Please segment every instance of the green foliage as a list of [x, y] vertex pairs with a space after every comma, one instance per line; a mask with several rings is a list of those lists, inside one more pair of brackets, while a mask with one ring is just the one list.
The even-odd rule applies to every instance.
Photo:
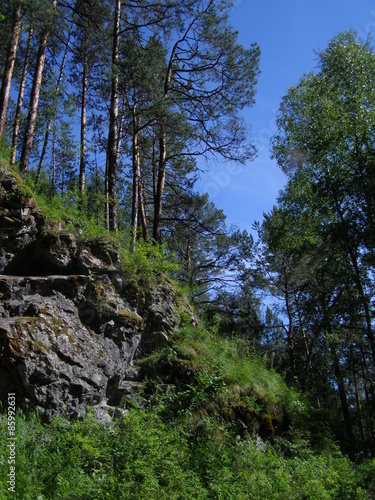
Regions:
[[[160, 245], [158, 244], [150, 238], [146, 240], [138, 240], [136, 243], [136, 247], [134, 252], [127, 250], [123, 252], [122, 262], [123, 268], [130, 282], [137, 283], [141, 280], [142, 281], [149, 282], [153, 280], [156, 275], [164, 274], [169, 275], [177, 269], [177, 265], [173, 259], [173, 255], [167, 250], [166, 245]], [[124, 245], [128, 248], [128, 245]]]
[[71, 422], [61, 419], [54, 420], [48, 425], [43, 425], [37, 413], [26, 417], [19, 411], [16, 417], [16, 493], [9, 492], [7, 482], [9, 450], [7, 446], [7, 420], [5, 414], [0, 421], [0, 487], [3, 499], [41, 500], [53, 498], [58, 500], [111, 499], [148, 499], [152, 498], [190, 500], [194, 498], [241, 499], [280, 499], [285, 498], [308, 499], [370, 499], [374, 491], [374, 461], [366, 461], [357, 467], [339, 453], [331, 455], [298, 454], [290, 458], [277, 454], [271, 445], [263, 452], [254, 440], [235, 438], [226, 424], [210, 417], [202, 418], [194, 441], [188, 440], [182, 426], [176, 421], [163, 422], [154, 411], [135, 409], [108, 426], [100, 425], [91, 415], [82, 421]]
[[[52, 195], [49, 191], [49, 183], [42, 183], [37, 187], [37, 192], [34, 196], [38, 206], [46, 217], [58, 224], [60, 230], [68, 231], [73, 234], [81, 241], [99, 241], [104, 245], [115, 246], [122, 257], [122, 267], [130, 283], [136, 283], [140, 282], [151, 283], [157, 275], [172, 275], [178, 267], [174, 260], [172, 253], [168, 251], [166, 245], [159, 245], [150, 238], [146, 240], [137, 240], [135, 252], [129, 251], [130, 241], [130, 231], [120, 231], [116, 233], [109, 233], [104, 224], [104, 217], [100, 216], [95, 211], [91, 214], [82, 208], [93, 202], [87, 199], [85, 194], [79, 193], [77, 189], [70, 191], [64, 195]], [[27, 177], [26, 182], [31, 190], [36, 190], [32, 173]], [[104, 196], [101, 201], [104, 208]], [[100, 212], [104, 214], [104, 209]]]
[[81, 196], [76, 189], [62, 196], [60, 195], [51, 196], [45, 193], [35, 194], [36, 201], [45, 216], [60, 223], [63, 230], [68, 231], [77, 236], [83, 240], [92, 240], [96, 239], [109, 240], [113, 239], [106, 230], [103, 223], [99, 223], [95, 215], [91, 216], [88, 212], [81, 210], [80, 205], [84, 203]]
[[0, 164], [1, 166], [5, 166], [9, 165], [10, 157], [10, 151], [8, 142], [4, 136], [0, 137]]
[[[164, 349], [151, 355], [142, 361], [143, 367], [150, 380], [149, 385], [154, 394], [154, 402], [165, 419], [177, 414], [186, 427], [186, 432], [194, 434], [200, 425], [202, 415], [231, 424], [238, 434], [243, 434], [245, 429], [257, 428], [263, 437], [269, 438], [281, 431], [287, 420], [303, 426], [303, 418], [306, 413], [307, 407], [302, 396], [287, 387], [280, 376], [274, 372], [268, 370], [262, 360], [258, 359], [249, 349], [249, 343], [243, 340], [218, 337], [203, 329], [187, 326], [172, 337], [169, 345]], [[159, 391], [160, 384], [168, 383], [169, 388], [167, 392]], [[158, 373], [158, 380], [152, 380], [154, 373]]]
[[[287, 177], [287, 184], [272, 212], [266, 215], [260, 233], [264, 249], [258, 260], [269, 277], [268, 290], [282, 300], [282, 320], [268, 322], [275, 360], [274, 366], [285, 373], [291, 383], [308, 391], [318, 404], [343, 450], [353, 455], [367, 453], [370, 457], [374, 446], [374, 403], [372, 383], [375, 371], [374, 296], [374, 185], [374, 136], [375, 116], [372, 104], [374, 100], [375, 53], [369, 42], [360, 42], [354, 32], [348, 31], [337, 35], [328, 45], [327, 49], [319, 54], [318, 70], [302, 77], [298, 84], [288, 89], [281, 103], [277, 118], [278, 132], [272, 140], [274, 156]], [[278, 331], [277, 322], [284, 328]]]

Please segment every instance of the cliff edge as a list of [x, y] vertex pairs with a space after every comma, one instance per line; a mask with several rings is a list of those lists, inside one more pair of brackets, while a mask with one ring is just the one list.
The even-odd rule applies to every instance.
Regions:
[[[181, 324], [181, 307], [172, 284], [161, 276], [155, 277], [151, 286], [143, 287], [127, 281], [118, 251], [108, 243], [82, 241], [74, 235], [63, 231], [57, 223], [43, 216], [32, 197], [22, 185], [16, 175], [1, 166], [0, 171], [0, 400], [4, 404], [9, 393], [16, 393], [18, 406], [32, 408], [37, 407], [47, 422], [54, 415], [62, 415], [72, 418], [84, 418], [88, 407], [93, 407], [99, 420], [107, 421], [117, 411], [123, 411], [129, 399], [137, 399], [142, 382], [142, 373], [136, 361], [138, 354], [149, 352], [168, 341], [170, 336]], [[186, 305], [184, 316], [191, 314]]]

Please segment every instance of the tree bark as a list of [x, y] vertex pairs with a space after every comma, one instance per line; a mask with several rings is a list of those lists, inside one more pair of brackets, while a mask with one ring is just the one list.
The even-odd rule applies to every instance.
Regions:
[[351, 337], [350, 354], [350, 360], [352, 373], [353, 377], [355, 394], [357, 409], [359, 416], [359, 425], [361, 433], [362, 442], [364, 443], [366, 438], [365, 435], [365, 429], [364, 420], [360, 395], [359, 388], [356, 371], [356, 364], [354, 355], [353, 340]]
[[81, 115], [80, 128], [80, 159], [79, 182], [79, 190], [82, 195], [84, 193], [85, 185], [86, 157], [86, 117], [87, 97], [88, 75], [88, 59], [87, 34], [85, 29], [83, 47], [83, 62], [82, 85]]
[[11, 165], [13, 166], [16, 161], [17, 149], [18, 137], [21, 119], [21, 115], [23, 100], [27, 77], [28, 67], [31, 51], [31, 44], [34, 32], [33, 19], [30, 25], [25, 56], [20, 86], [17, 102], [14, 124], [12, 140], [11, 153]]
[[339, 395], [343, 417], [344, 421], [345, 431], [347, 442], [347, 448], [349, 456], [354, 460], [355, 450], [355, 442], [356, 444], [349, 408], [345, 386], [344, 380], [341, 369], [340, 360], [338, 355], [337, 350], [333, 343], [331, 341], [331, 351], [333, 359], [334, 371], [338, 387]]
[[132, 121], [133, 125], [132, 138], [132, 156], [133, 178], [132, 212], [131, 225], [131, 251], [135, 253], [136, 231], [137, 233], [138, 219], [139, 191], [140, 181], [140, 162], [139, 139], [139, 129], [138, 125], [139, 121], [137, 114], [136, 104], [134, 104], [132, 111]]
[[[39, 99], [44, 67], [47, 45], [50, 32], [50, 28], [46, 28], [44, 32], [41, 36], [37, 57], [35, 70], [30, 98], [30, 104], [22, 150], [20, 162], [20, 171], [25, 174], [28, 170], [28, 169], [34, 134], [36, 122]], [[54, 9], [56, 8], [57, 0], [53, 0], [52, 7]]]
[[[159, 140], [159, 153], [158, 170], [157, 175], [154, 175], [154, 209], [153, 232], [153, 236], [154, 240], [161, 244], [162, 240], [161, 229], [164, 192], [166, 172], [167, 151], [166, 130], [166, 121], [165, 117], [161, 117], [160, 123]], [[173, 64], [178, 46], [179, 43], [185, 39], [193, 23], [191, 23], [182, 38], [175, 43], [170, 56], [164, 85], [164, 99], [167, 99], [172, 78], [173, 72]]]
[[284, 284], [283, 282], [284, 290], [284, 296], [286, 309], [289, 323], [287, 331], [288, 347], [288, 351], [289, 355], [291, 372], [294, 377], [296, 374], [295, 352], [294, 337], [294, 320], [292, 311], [291, 306], [290, 296], [289, 281], [289, 275], [285, 256], [283, 256], [283, 266]]
[[62, 61], [60, 67], [59, 76], [57, 81], [55, 90], [54, 95], [52, 109], [52, 113], [48, 120], [41, 154], [38, 166], [35, 184], [38, 185], [45, 156], [47, 149], [52, 120], [53, 120], [53, 117], [56, 113], [58, 95], [60, 88], [64, 70], [66, 60], [69, 47], [73, 23], [72, 23], [69, 31], [64, 53]]
[[312, 370], [312, 363], [311, 358], [312, 354], [309, 347], [308, 342], [307, 336], [303, 325], [302, 316], [299, 301], [298, 296], [295, 290], [294, 291], [294, 297], [300, 326], [302, 335], [303, 337], [306, 356], [306, 375], [307, 377], [311, 371], [312, 377], [314, 380], [314, 376]]
[[333, 367], [338, 389], [345, 430], [347, 451], [351, 459], [354, 459], [356, 442], [354, 434], [347, 396], [344, 379], [341, 368], [340, 360], [335, 343], [333, 339], [334, 336], [326, 305], [324, 302], [322, 303], [324, 328], [330, 338], [329, 345], [332, 358]]
[[52, 194], [55, 195], [56, 193], [56, 113], [54, 116], [53, 131], [52, 152]]
[[11, 84], [15, 60], [21, 29], [21, 19], [22, 1], [20, 1], [15, 4], [13, 9], [12, 32], [9, 44], [8, 52], [3, 75], [2, 84], [0, 92], [0, 137], [4, 135], [5, 124]]
[[162, 240], [161, 230], [162, 220], [162, 215], [164, 192], [165, 187], [166, 167], [167, 152], [166, 143], [166, 128], [164, 122], [161, 127], [159, 142], [159, 160], [157, 178], [156, 188], [156, 192], [154, 198], [154, 213], [153, 232], [153, 236], [154, 240], [161, 244]]
[[112, 84], [111, 93], [110, 116], [107, 154], [108, 158], [107, 177], [108, 186], [107, 188], [109, 227], [111, 231], [118, 231], [117, 202], [117, 195], [116, 191], [117, 177], [117, 163], [118, 159], [117, 154], [118, 124], [117, 126], [118, 116], [119, 90], [118, 64], [119, 56], [120, 22], [121, 0], [116, 0], [115, 11], [113, 41], [112, 64]]
[[141, 179], [139, 183], [139, 192], [138, 196], [139, 204], [139, 217], [142, 227], [142, 229], [143, 239], [146, 240], [148, 235], [148, 228], [146, 210], [144, 196], [143, 192], [144, 190], [143, 185], [144, 181]]
[[[156, 180], [156, 186], [154, 189], [154, 210], [153, 233], [153, 237], [158, 243], [162, 242], [161, 228], [162, 222], [162, 217], [163, 203], [165, 184], [166, 173], [167, 153], [167, 142], [166, 138], [167, 134], [166, 127], [166, 119], [163, 115], [160, 120], [159, 145], [159, 155], [158, 170], [156, 178], [154, 176], [154, 181]], [[181, 38], [177, 40], [173, 47], [169, 58], [165, 81], [164, 84], [164, 100], [167, 99], [173, 74], [173, 66], [179, 45], [185, 41], [188, 35], [197, 19], [195, 16], [188, 26]]]
[[366, 321], [366, 335], [370, 345], [372, 356], [373, 366], [375, 369], [375, 341], [371, 319], [372, 313], [369, 299], [366, 295], [364, 288], [358, 261], [358, 249], [350, 243], [352, 239], [349, 231], [347, 227], [347, 222], [335, 187], [331, 180], [330, 175], [328, 171], [328, 183], [339, 218], [343, 228], [345, 228], [346, 235], [346, 251], [351, 263], [354, 274], [354, 280], [364, 312]]

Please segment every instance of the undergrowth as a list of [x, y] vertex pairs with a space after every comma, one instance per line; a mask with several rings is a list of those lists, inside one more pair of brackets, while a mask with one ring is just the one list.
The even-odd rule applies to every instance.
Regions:
[[111, 245], [120, 255], [123, 270], [129, 282], [133, 283], [144, 282], [152, 282], [157, 274], [171, 275], [178, 267], [172, 256], [167, 250], [166, 245], [157, 245], [151, 237], [146, 240], [137, 239], [134, 252], [130, 250], [131, 232], [129, 227], [117, 232], [109, 232], [105, 226], [104, 219], [101, 215], [104, 211], [104, 198], [103, 202], [103, 210], [99, 213], [90, 214], [87, 210], [80, 210], [81, 195], [76, 191], [72, 191], [63, 196], [56, 195], [50, 198], [44, 194], [35, 195], [38, 205], [45, 216], [60, 223], [62, 230], [73, 233], [82, 243], [99, 242], [103, 245]]
[[4, 415], [0, 422], [0, 489], [2, 499], [36, 500], [53, 499], [59, 500], [144, 499], [236, 499], [359, 499], [374, 498], [375, 460], [370, 460], [356, 467], [338, 452], [329, 456], [312, 454], [289, 458], [277, 453], [271, 446], [262, 451], [254, 441], [234, 438], [228, 425], [211, 417], [202, 418], [202, 430], [193, 446], [177, 419], [165, 423], [154, 410], [131, 409], [126, 416], [114, 421], [109, 427], [99, 424], [91, 415], [82, 421], [53, 420], [51, 424], [43, 425], [38, 415], [33, 413], [26, 417], [19, 411], [16, 418], [15, 494], [9, 490], [9, 449], [7, 445], [7, 421]]
[[[250, 350], [245, 340], [224, 339], [204, 329], [188, 325], [172, 336], [168, 345], [140, 361], [147, 378], [144, 397], [148, 404], [145, 409], [136, 407], [109, 425], [101, 425], [90, 413], [82, 422], [55, 418], [49, 425], [43, 424], [38, 413], [30, 412], [27, 417], [20, 411], [16, 414], [14, 442], [9, 440], [9, 429], [6, 414], [0, 416], [0, 498], [31, 499], [135, 499], [299, 499], [360, 499], [373, 498], [375, 494], [375, 460], [368, 460], [357, 466], [343, 456], [328, 434], [318, 437], [311, 435], [311, 418], [317, 418], [305, 399], [287, 386], [279, 375], [270, 370]], [[151, 282], [156, 275], [172, 273], [176, 267], [172, 257], [163, 246], [155, 245], [153, 241], [137, 241], [135, 253], [130, 251], [130, 230], [109, 235], [98, 212], [80, 211], [81, 200], [76, 191], [62, 197], [43, 192], [34, 195], [43, 214], [55, 223], [56, 230], [73, 233], [83, 244], [98, 241], [115, 249], [120, 254], [122, 266], [130, 282]], [[18, 176], [21, 188], [27, 193], [36, 188], [31, 181], [25, 182]], [[9, 168], [4, 147], [0, 145], [0, 167]], [[9, 491], [11, 465], [15, 473], [15, 492]], [[15, 443], [14, 465], [11, 454], [10, 442]]]
[[[264, 439], [271, 439], [294, 424], [299, 425], [304, 420], [307, 409], [307, 403], [300, 394], [289, 388], [278, 374], [267, 369], [264, 363], [254, 353], [250, 352], [246, 341], [239, 339], [225, 339], [211, 334], [205, 329], [187, 325], [172, 337], [168, 346], [152, 354], [141, 361], [145, 373], [148, 378], [148, 386], [152, 401], [164, 418], [170, 418], [177, 414], [185, 426], [187, 431], [194, 435], [200, 425], [201, 418], [206, 416], [220, 419], [231, 424], [236, 433], [242, 435], [259, 433]], [[168, 384], [168, 392], [163, 388]]]
[[[17, 179], [18, 187], [26, 196], [33, 197], [40, 212], [49, 220], [49, 232], [68, 232], [72, 234], [83, 244], [99, 243], [104, 246], [113, 248], [120, 255], [122, 268], [129, 282], [134, 283], [153, 284], [157, 275], [172, 276], [178, 267], [173, 256], [167, 249], [166, 245], [158, 245], [150, 236], [147, 240], [137, 239], [134, 252], [130, 250], [131, 242], [131, 232], [128, 226], [117, 232], [109, 232], [106, 227], [104, 216], [104, 207], [105, 199], [103, 195], [96, 200], [94, 209], [90, 210], [87, 193], [81, 194], [77, 189], [73, 189], [63, 195], [50, 193], [50, 183], [43, 179], [39, 186], [35, 187], [35, 172], [31, 172], [25, 177], [21, 176], [16, 169], [12, 169], [9, 164], [10, 152], [6, 142], [0, 142], [0, 167], [7, 171]], [[179, 287], [174, 281], [172, 286]]]

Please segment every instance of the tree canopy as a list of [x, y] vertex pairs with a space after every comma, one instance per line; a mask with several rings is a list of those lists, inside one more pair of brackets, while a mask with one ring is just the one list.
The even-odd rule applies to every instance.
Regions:
[[328, 393], [337, 389], [340, 403], [339, 409], [344, 426], [344, 433], [341, 438], [350, 454], [359, 449], [371, 449], [374, 443], [374, 376], [375, 372], [373, 255], [374, 151], [374, 98], [375, 55], [369, 43], [359, 42], [352, 31], [340, 34], [331, 41], [325, 51], [319, 53], [319, 71], [302, 77], [298, 84], [288, 89], [282, 101], [277, 118], [278, 132], [273, 139], [273, 153], [288, 180], [272, 213], [266, 215], [260, 233], [266, 251], [265, 262], [269, 273], [273, 276], [272, 285], [284, 302], [286, 322], [286, 344], [289, 355], [289, 373], [304, 385], [310, 386], [321, 406], [332, 405]]

